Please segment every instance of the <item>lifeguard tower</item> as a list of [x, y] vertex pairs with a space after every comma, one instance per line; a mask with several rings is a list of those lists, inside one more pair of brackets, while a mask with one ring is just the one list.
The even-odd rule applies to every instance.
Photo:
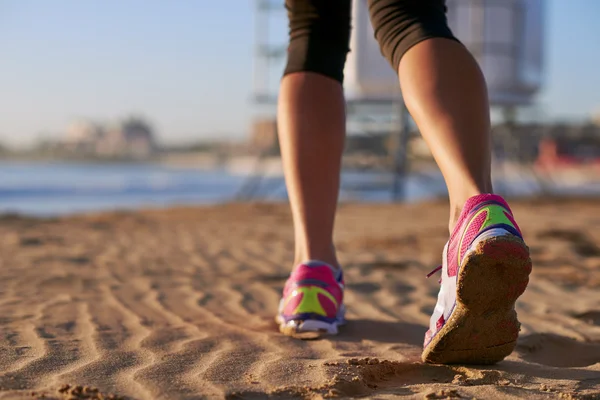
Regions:
[[[544, 40], [545, 0], [447, 0], [449, 24], [454, 33], [471, 51], [480, 65], [486, 78], [492, 110], [506, 121], [515, 121], [518, 109], [532, 105], [544, 81]], [[382, 56], [369, 19], [367, 0], [353, 0], [353, 28], [345, 73], [345, 89], [348, 105], [348, 135], [390, 135], [390, 171], [393, 177], [390, 187], [393, 199], [403, 199], [406, 178], [408, 171], [407, 145], [412, 122], [404, 106], [398, 84], [397, 75]], [[276, 104], [276, 85], [283, 68], [287, 23], [282, 0], [256, 0], [256, 46], [254, 100], [264, 114], [265, 106]]]

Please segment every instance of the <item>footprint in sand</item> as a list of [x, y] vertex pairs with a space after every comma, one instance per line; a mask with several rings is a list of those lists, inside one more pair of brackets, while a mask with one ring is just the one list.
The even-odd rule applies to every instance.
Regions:
[[375, 283], [367, 282], [363, 282], [359, 283], [351, 283], [347, 284], [347, 287], [352, 290], [363, 294], [372, 294], [376, 292], [381, 289], [381, 285]]
[[553, 239], [565, 241], [569, 243], [575, 253], [583, 257], [596, 257], [600, 256], [600, 249], [592, 239], [584, 232], [576, 230], [560, 229], [552, 229], [540, 232], [537, 236], [540, 239]]
[[575, 315], [574, 317], [587, 323], [591, 325], [600, 326], [600, 310], [591, 310], [593, 311], [589, 311], [579, 314]]
[[586, 367], [600, 362], [600, 344], [596, 343], [588, 343], [580, 342], [574, 339], [558, 335], [546, 333], [539, 333], [522, 337], [519, 341], [516, 349], [522, 359], [527, 361], [549, 366], [558, 367]]

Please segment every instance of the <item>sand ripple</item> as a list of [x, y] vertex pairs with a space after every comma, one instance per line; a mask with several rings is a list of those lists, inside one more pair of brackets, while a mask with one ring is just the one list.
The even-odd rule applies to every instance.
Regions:
[[529, 288], [516, 309], [524, 326], [515, 353], [497, 366], [477, 367], [423, 365], [419, 360], [422, 340], [437, 293], [438, 283], [423, 276], [439, 262], [446, 238], [446, 205], [439, 203], [412, 205], [343, 205], [335, 234], [348, 282], [347, 300], [349, 323], [336, 338], [302, 342], [279, 335], [272, 320], [294, 254], [289, 212], [285, 205], [254, 204], [103, 214], [49, 220], [13, 217], [0, 219], [0, 399], [41, 398], [108, 398], [151, 399], [340, 397], [415, 398], [599, 398], [600, 394], [600, 242], [600, 205], [594, 200], [532, 201], [514, 202], [515, 211], [532, 251], [534, 270]]

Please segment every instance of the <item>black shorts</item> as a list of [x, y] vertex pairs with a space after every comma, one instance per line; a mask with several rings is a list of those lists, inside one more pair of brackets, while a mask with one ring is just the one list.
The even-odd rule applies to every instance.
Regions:
[[[286, 0], [289, 23], [289, 39], [288, 56], [285, 74], [304, 71], [317, 72], [343, 83], [343, 71], [349, 47], [351, 24], [351, 0]], [[445, 0], [368, 0], [370, 18], [383, 55], [384, 55], [396, 72], [401, 58], [409, 48], [426, 39], [439, 37], [457, 40], [447, 25]]]

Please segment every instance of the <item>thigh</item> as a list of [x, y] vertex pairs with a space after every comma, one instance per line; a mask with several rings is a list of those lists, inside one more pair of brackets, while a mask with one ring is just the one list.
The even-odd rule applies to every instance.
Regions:
[[309, 36], [329, 41], [341, 41], [347, 43], [349, 39], [351, 12], [351, 0], [286, 0], [285, 5], [288, 12], [288, 16], [290, 32], [290, 40], [303, 36]]
[[368, 0], [370, 17], [375, 32], [375, 36], [379, 43], [383, 54], [396, 71], [401, 58], [408, 49], [424, 39], [440, 37], [456, 40], [447, 24], [446, 13], [447, 9], [445, 0]]
[[319, 73], [342, 82], [344, 65], [349, 48], [351, 21], [351, 0], [286, 0], [285, 4], [288, 12], [289, 28], [289, 41], [287, 66], [284, 74], [307, 71]]

